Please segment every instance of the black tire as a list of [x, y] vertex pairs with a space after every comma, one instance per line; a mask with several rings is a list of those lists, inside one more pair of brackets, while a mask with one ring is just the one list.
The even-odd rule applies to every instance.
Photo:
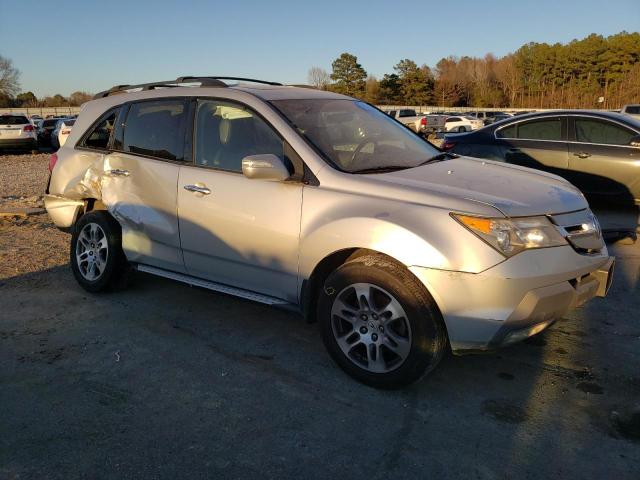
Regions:
[[[73, 273], [77, 281], [85, 290], [94, 293], [125, 288], [128, 283], [130, 269], [122, 248], [121, 229], [117, 221], [107, 211], [93, 211], [84, 215], [76, 222], [72, 234], [70, 252], [70, 262]], [[78, 241], [85, 227], [91, 228], [92, 224], [98, 226], [105, 236], [99, 239], [105, 238], [107, 248], [101, 272], [96, 278], [87, 278], [86, 272], [87, 268], [85, 263], [78, 260], [77, 252], [85, 247], [80, 246]]]
[[[381, 255], [366, 255], [343, 264], [328, 277], [322, 290], [319, 294], [318, 315], [323, 341], [330, 355], [343, 370], [357, 380], [372, 387], [386, 389], [400, 388], [416, 381], [436, 367], [447, 349], [448, 342], [445, 327], [440, 313], [432, 297], [413, 275], [403, 266]], [[390, 371], [376, 373], [362, 367], [342, 350], [334, 333], [336, 318], [331, 314], [334, 302], [342, 292], [347, 292], [350, 286], [359, 283], [367, 283], [381, 288], [395, 298], [403, 309], [410, 328], [410, 351], [401, 364]], [[356, 333], [355, 328], [349, 335]]]
[[461, 125], [458, 129], [458, 132], [462, 133], [466, 132], [466, 128], [462, 126]]

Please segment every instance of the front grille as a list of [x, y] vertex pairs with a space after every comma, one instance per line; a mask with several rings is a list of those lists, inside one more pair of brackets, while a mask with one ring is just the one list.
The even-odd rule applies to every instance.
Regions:
[[550, 220], [557, 226], [559, 230], [576, 252], [586, 255], [599, 254], [604, 246], [604, 242], [600, 226], [595, 216], [590, 209], [585, 209], [580, 211], [563, 214], [549, 216]]

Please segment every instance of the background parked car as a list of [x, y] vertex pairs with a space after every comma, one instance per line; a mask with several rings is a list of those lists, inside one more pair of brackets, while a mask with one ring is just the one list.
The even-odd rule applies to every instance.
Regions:
[[413, 109], [402, 109], [398, 110], [392, 110], [387, 112], [388, 115], [402, 123], [418, 133], [422, 133], [426, 131], [427, 123], [424, 115], [420, 115]]
[[619, 202], [640, 204], [640, 122], [629, 116], [613, 112], [568, 110], [527, 114], [500, 121], [478, 131], [463, 135], [445, 136], [443, 148], [459, 154], [499, 161], [545, 170], [561, 176], [573, 183], [586, 195], [593, 197], [604, 195]]
[[640, 119], [640, 104], [637, 104], [633, 105], [626, 105], [621, 109], [621, 113], [631, 116], [637, 119]]
[[483, 121], [471, 116], [452, 116], [445, 119], [444, 128], [446, 132], [466, 132], [479, 129], [484, 125]]
[[18, 149], [32, 151], [37, 150], [37, 136], [35, 127], [25, 115], [15, 115], [10, 114], [6, 115], [0, 115], [0, 149]]
[[52, 146], [52, 139], [51, 135], [61, 117], [56, 117], [54, 118], [48, 118], [43, 121], [37, 132], [38, 140], [39, 145], [46, 147]]
[[505, 112], [495, 111], [477, 111], [475, 112], [467, 112], [466, 115], [471, 116], [483, 121], [484, 125], [492, 124], [496, 120], [496, 116], [501, 115], [505, 115]]
[[75, 118], [70, 118], [63, 120], [59, 121], [52, 135], [54, 135], [58, 148], [62, 147], [66, 141], [67, 138], [71, 132], [73, 126], [75, 122]]

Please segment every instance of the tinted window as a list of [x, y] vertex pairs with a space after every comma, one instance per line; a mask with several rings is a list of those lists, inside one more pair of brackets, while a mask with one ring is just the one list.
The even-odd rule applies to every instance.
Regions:
[[575, 118], [575, 125], [576, 140], [579, 142], [616, 145], [629, 145], [631, 138], [637, 135], [635, 132], [620, 125], [613, 123], [601, 120], [582, 118]]
[[27, 117], [19, 115], [4, 115], [0, 117], [0, 125], [21, 125], [30, 123]]
[[132, 104], [126, 119], [124, 133], [123, 151], [130, 153], [146, 155], [169, 160], [182, 160], [183, 154], [186, 118], [184, 100], [163, 100], [162, 101], [142, 102]]
[[497, 138], [516, 138], [516, 126], [515, 124], [508, 127], [503, 128], [497, 131], [496, 134]]
[[627, 106], [625, 109], [625, 113], [632, 114], [640, 114], [640, 106]]
[[274, 154], [284, 160], [284, 147], [282, 139], [259, 117], [249, 110], [235, 104], [216, 101], [201, 101], [198, 107], [196, 121], [195, 158], [196, 165], [205, 166], [228, 171], [242, 172], [242, 159], [247, 156], [261, 154]]
[[517, 127], [517, 138], [521, 139], [544, 140], [562, 140], [561, 122], [561, 118], [549, 119], [535, 120], [519, 123]]
[[451, 117], [446, 119], [445, 123], [450, 122], [457, 122], [461, 121], [461, 119], [457, 117]]
[[114, 110], [106, 114], [106, 115], [93, 129], [84, 141], [83, 146], [96, 149], [103, 150], [108, 149], [109, 140], [115, 124], [117, 112], [117, 110]]
[[43, 128], [51, 127], [55, 127], [55, 124], [56, 126], [58, 120], [56, 119], [46, 119], [48, 120], [44, 120], [42, 124]]
[[414, 110], [400, 110], [399, 117], [406, 117], [415, 116], [416, 114]]

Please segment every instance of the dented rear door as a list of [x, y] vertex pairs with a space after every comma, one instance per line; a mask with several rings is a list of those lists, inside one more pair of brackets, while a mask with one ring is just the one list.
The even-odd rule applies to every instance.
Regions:
[[184, 154], [184, 143], [188, 104], [185, 99], [163, 99], [136, 102], [129, 105], [123, 113], [114, 140], [114, 151], [105, 157], [102, 187], [102, 199], [122, 227], [122, 245], [129, 261], [151, 265], [184, 273], [184, 265], [181, 253], [177, 214], [177, 181]]

